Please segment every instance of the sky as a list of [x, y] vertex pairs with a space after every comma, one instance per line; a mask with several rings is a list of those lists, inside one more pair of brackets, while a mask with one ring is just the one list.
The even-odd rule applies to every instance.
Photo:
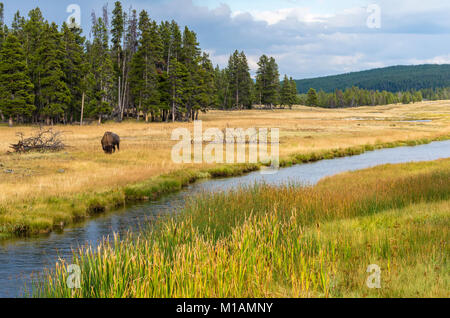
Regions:
[[[286, 74], [298, 79], [338, 74], [394, 65], [431, 64], [450, 64], [450, 1], [444, 0], [270, 0], [122, 0], [124, 8], [146, 9], [154, 20], [158, 21], [175, 19], [182, 26], [186, 25], [197, 33], [201, 48], [209, 53], [214, 64], [225, 67], [230, 54], [235, 50], [245, 51], [253, 75], [256, 71], [258, 58], [263, 54], [275, 57], [278, 63], [281, 75]], [[108, 3], [109, 12], [113, 9], [114, 1], [100, 0], [3, 0], [5, 7], [5, 20], [9, 24], [18, 9], [24, 16], [31, 9], [39, 5], [46, 19], [60, 24], [68, 18], [73, 11], [67, 12], [68, 5], [74, 4], [80, 7], [81, 25], [89, 38], [91, 12], [95, 11], [100, 17], [103, 5]]]

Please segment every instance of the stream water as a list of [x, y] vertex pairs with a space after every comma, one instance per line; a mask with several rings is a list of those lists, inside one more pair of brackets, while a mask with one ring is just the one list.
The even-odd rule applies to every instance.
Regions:
[[68, 228], [61, 233], [53, 233], [47, 236], [6, 241], [0, 242], [0, 297], [20, 297], [26, 295], [29, 291], [32, 273], [41, 273], [45, 268], [52, 268], [59, 258], [70, 259], [74, 248], [87, 245], [96, 245], [105, 237], [114, 233], [124, 234], [128, 231], [138, 231], [143, 222], [150, 222], [160, 215], [173, 213], [183, 207], [187, 199], [198, 193], [225, 191], [241, 186], [250, 185], [260, 182], [277, 185], [288, 183], [315, 184], [322, 178], [343, 172], [363, 169], [383, 164], [392, 164], [416, 161], [429, 161], [444, 158], [450, 158], [450, 140], [412, 147], [403, 147], [378, 150], [351, 157], [339, 158], [295, 166], [279, 170], [276, 174], [266, 175], [256, 172], [233, 178], [207, 180], [198, 182], [189, 186], [177, 193], [169, 195], [157, 201], [134, 205], [115, 212], [109, 213]]

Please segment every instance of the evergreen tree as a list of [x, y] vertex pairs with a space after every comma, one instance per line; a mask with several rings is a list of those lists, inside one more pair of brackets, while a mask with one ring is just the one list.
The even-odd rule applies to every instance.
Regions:
[[412, 100], [412, 97], [410, 92], [404, 92], [402, 95], [402, 103], [405, 104], [410, 104]]
[[30, 117], [35, 108], [34, 103], [33, 85], [28, 77], [26, 63], [25, 55], [18, 39], [15, 35], [9, 34], [4, 43], [0, 51], [0, 109], [2, 113], [9, 118], [9, 125], [12, 126], [14, 117], [26, 116]]
[[24, 34], [25, 18], [21, 16], [19, 11], [17, 11], [14, 16], [12, 24], [12, 30], [11, 30], [22, 42], [24, 39]]
[[217, 107], [221, 107], [223, 110], [227, 108], [227, 98], [229, 87], [229, 83], [227, 73], [227, 69], [222, 69], [222, 71], [218, 65], [217, 65], [214, 71], [214, 81], [216, 89]]
[[183, 64], [186, 71], [185, 81], [183, 82], [182, 109], [185, 117], [181, 120], [187, 120], [194, 119], [196, 113], [200, 108], [197, 99], [197, 92], [201, 90], [202, 81], [201, 77], [201, 69], [200, 65], [201, 57], [201, 53], [195, 32], [191, 31], [186, 26], [183, 33], [183, 42], [180, 61]]
[[139, 30], [141, 35], [140, 40], [140, 44], [136, 53], [133, 58], [131, 68], [131, 89], [133, 97], [137, 104], [138, 120], [139, 114], [143, 110], [146, 122], [148, 122], [150, 113], [153, 117], [159, 112], [160, 101], [159, 84], [159, 74], [157, 70], [157, 65], [160, 60], [161, 43], [159, 39], [159, 35], [157, 31], [157, 25], [153, 22], [151, 22], [146, 11], [142, 11], [140, 15], [139, 24]]
[[226, 106], [231, 108], [231, 104], [238, 109], [242, 109], [243, 107], [250, 108], [253, 103], [252, 88], [253, 82], [250, 75], [250, 71], [245, 53], [243, 52], [238, 52], [237, 50], [230, 56], [227, 69], [227, 77], [228, 81], [227, 86], [227, 90], [229, 93], [228, 99], [229, 105]]
[[309, 106], [318, 106], [318, 98], [317, 93], [315, 89], [311, 88], [308, 93], [307, 96], [306, 105]]
[[4, 19], [4, 4], [0, 2], [0, 49], [2, 44], [5, 40], [7, 35], [7, 32], [5, 28]]
[[112, 46], [111, 51], [114, 69], [114, 99], [116, 102], [116, 106], [115, 113], [119, 115], [120, 120], [122, 120], [125, 106], [125, 100], [128, 82], [127, 80], [128, 72], [127, 64], [128, 52], [123, 48], [125, 33], [126, 15], [123, 10], [122, 5], [120, 1], [116, 1], [114, 5], [112, 22], [111, 37]]
[[99, 123], [101, 123], [103, 116], [110, 114], [113, 108], [112, 105], [112, 98], [113, 78], [114, 74], [113, 65], [109, 48], [109, 38], [106, 24], [102, 18], [98, 18], [94, 23], [93, 28], [93, 42], [87, 45], [88, 49], [87, 51], [90, 67], [88, 73], [87, 80], [89, 89], [87, 94], [89, 99], [88, 108], [88, 113], [93, 116], [97, 116]]
[[297, 104], [297, 97], [298, 93], [297, 86], [295, 81], [291, 76], [289, 81], [290, 83], [290, 99], [289, 104], [292, 109], [292, 105], [293, 105]]
[[[167, 83], [161, 86], [168, 89], [167, 94], [173, 122], [177, 119], [182, 119], [182, 114], [186, 112], [181, 105], [182, 101], [181, 97], [184, 93], [184, 88], [183, 83], [187, 76], [187, 70], [183, 63], [180, 62], [182, 45], [182, 37], [180, 29], [178, 25], [174, 20], [171, 23], [166, 25], [168, 28], [169, 34], [168, 41], [166, 41], [167, 47], [167, 57], [165, 62], [166, 68], [166, 75]], [[162, 31], [166, 33], [166, 30]]]
[[287, 106], [291, 107], [292, 106], [291, 102], [292, 100], [291, 96], [292, 92], [291, 84], [289, 80], [288, 79], [287, 75], [285, 75], [281, 86], [280, 95], [280, 106]]
[[269, 58], [265, 55], [262, 55], [258, 63], [257, 80], [256, 89], [260, 104], [263, 105], [270, 106], [271, 108], [279, 102], [279, 95], [280, 85], [278, 67], [273, 57]]
[[68, 112], [65, 116], [70, 116], [70, 122], [73, 122], [74, 116], [81, 114], [82, 109], [80, 108], [84, 106], [85, 87], [84, 82], [87, 70], [87, 64], [85, 60], [85, 54], [84, 50], [85, 38], [81, 35], [82, 31], [74, 22], [70, 28], [65, 22], [62, 27], [62, 40], [64, 51], [63, 70], [66, 84], [70, 91], [71, 101], [68, 108]]
[[42, 64], [39, 70], [41, 90], [41, 100], [43, 108], [43, 113], [47, 119], [47, 124], [52, 123], [55, 118], [59, 121], [67, 110], [71, 101], [71, 95], [66, 83], [65, 75], [63, 71], [64, 59], [65, 54], [62, 42], [62, 37], [57, 28], [56, 24], [52, 23], [51, 25], [46, 24], [44, 28], [43, 38], [40, 49], [38, 50], [39, 58]]
[[13, 25], [13, 30], [23, 45], [25, 50], [27, 67], [30, 78], [34, 86], [35, 103], [37, 112], [36, 111], [35, 121], [38, 121], [43, 113], [43, 100], [41, 94], [41, 79], [40, 81], [43, 60], [41, 60], [40, 51], [44, 50], [43, 42], [45, 22], [40, 8], [36, 8], [31, 10], [28, 15], [29, 19], [25, 21], [25, 19], [21, 17], [19, 12], [16, 13], [15, 19]]
[[[198, 96], [198, 103], [200, 104], [200, 108], [204, 113], [210, 108], [214, 108], [218, 107], [219, 103], [218, 96], [218, 92], [215, 79], [215, 70], [211, 61], [208, 54], [203, 53], [201, 60], [201, 73], [202, 82], [200, 94]], [[198, 119], [198, 113], [197, 111], [195, 119]]]

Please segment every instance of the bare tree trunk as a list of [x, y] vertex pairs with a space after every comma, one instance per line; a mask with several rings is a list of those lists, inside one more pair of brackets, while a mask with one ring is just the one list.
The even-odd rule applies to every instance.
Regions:
[[141, 97], [140, 98], [139, 103], [139, 107], [136, 112], [137, 112], [137, 120], [139, 123], [140, 117], [140, 111], [142, 106]]
[[175, 122], [175, 103], [173, 100], [172, 105], [172, 122]]
[[80, 124], [81, 127], [83, 124], [84, 109], [85, 99], [85, 92], [83, 92], [82, 97], [81, 113]]

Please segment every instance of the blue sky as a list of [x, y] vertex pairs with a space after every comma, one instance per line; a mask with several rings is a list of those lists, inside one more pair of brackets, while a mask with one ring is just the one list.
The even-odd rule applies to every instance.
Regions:
[[[187, 25], [197, 33], [202, 48], [210, 54], [214, 63], [225, 67], [229, 55], [236, 49], [246, 51], [253, 74], [256, 69], [256, 63], [260, 55], [267, 54], [276, 57], [282, 74], [287, 74], [296, 78], [306, 78], [401, 64], [405, 65], [429, 63], [441, 64], [450, 63], [450, 1], [434, 0], [421, 1], [416, 0], [222, 0], [122, 0], [125, 8], [133, 7], [138, 10], [146, 9], [156, 21], [176, 19], [181, 25]], [[95, 10], [100, 16], [102, 6], [109, 2], [108, 9], [112, 10], [114, 1], [100, 0], [3, 0], [5, 7], [5, 17], [8, 24], [18, 9], [25, 16], [29, 10], [37, 6], [41, 8], [46, 19], [60, 23], [66, 20], [69, 15], [66, 11], [68, 4], [78, 4], [81, 9], [81, 22], [86, 34], [89, 35], [91, 11]], [[368, 7], [375, 3], [380, 10], [380, 28], [369, 28], [367, 22], [373, 11], [367, 12]]]

